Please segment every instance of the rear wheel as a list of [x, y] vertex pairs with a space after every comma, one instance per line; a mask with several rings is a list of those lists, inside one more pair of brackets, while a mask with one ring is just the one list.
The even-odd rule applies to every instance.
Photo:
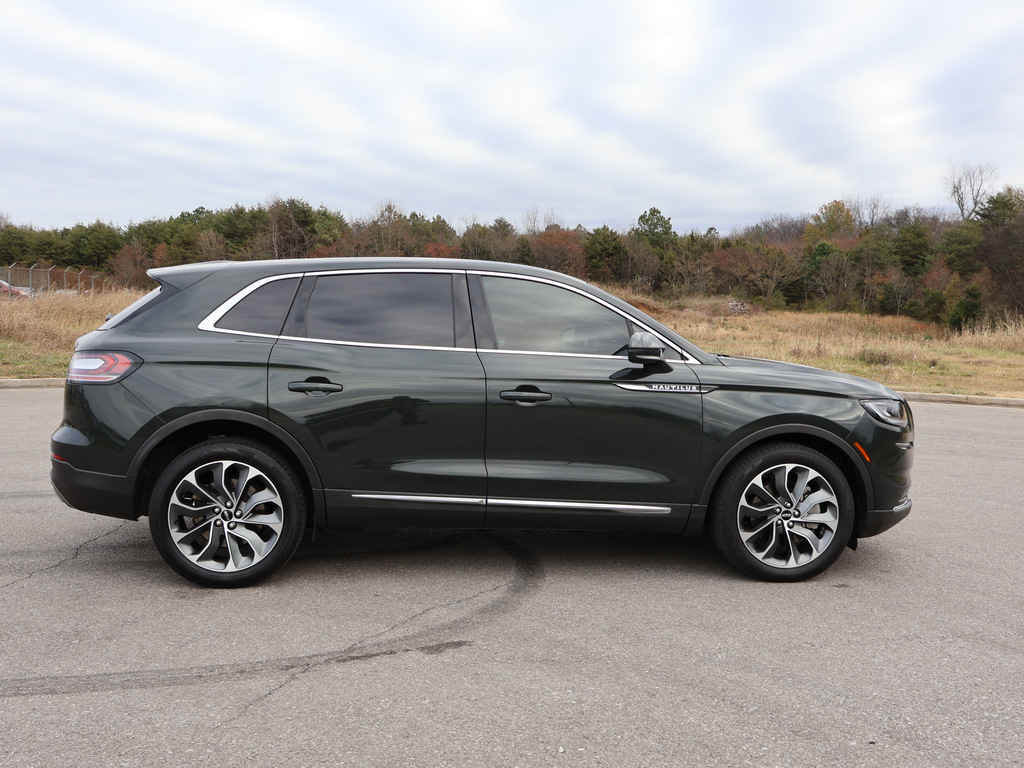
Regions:
[[775, 443], [753, 450], [739, 459], [722, 478], [710, 508], [710, 524], [713, 541], [725, 559], [746, 574], [768, 581], [797, 581], [817, 575], [829, 567], [842, 553], [851, 536], [854, 522], [854, 504], [848, 481], [836, 465], [823, 454], [799, 444]]
[[269, 576], [291, 558], [300, 541], [306, 522], [306, 505], [299, 480], [292, 468], [277, 453], [256, 442], [225, 438], [207, 441], [185, 451], [160, 474], [150, 501], [149, 517], [152, 536], [161, 556], [176, 572], [201, 585], [216, 587], [237, 587], [251, 585]]

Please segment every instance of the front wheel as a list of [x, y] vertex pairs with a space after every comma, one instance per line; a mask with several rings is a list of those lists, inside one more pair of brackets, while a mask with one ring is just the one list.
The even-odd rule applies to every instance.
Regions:
[[162, 557], [176, 572], [198, 584], [214, 587], [238, 587], [250, 585], [269, 576], [291, 558], [299, 543], [306, 523], [306, 505], [299, 480], [294, 471], [278, 454], [256, 442], [225, 438], [211, 440], [186, 450], [160, 473], [150, 499], [149, 518], [152, 537]]
[[848, 481], [836, 465], [820, 452], [795, 443], [776, 443], [753, 450], [739, 459], [722, 478], [710, 508], [710, 523], [713, 542], [725, 559], [746, 574], [766, 581], [797, 581], [817, 575], [829, 567], [842, 553], [851, 536], [854, 522], [854, 504]]

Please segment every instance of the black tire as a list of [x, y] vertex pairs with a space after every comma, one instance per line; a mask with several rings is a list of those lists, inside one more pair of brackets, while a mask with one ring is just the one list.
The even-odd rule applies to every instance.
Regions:
[[727, 561], [746, 574], [765, 581], [786, 582], [807, 579], [825, 571], [841, 555], [850, 539], [854, 523], [855, 509], [849, 482], [837, 466], [824, 455], [808, 447], [793, 443], [773, 443], [754, 449], [740, 457], [720, 479], [709, 510], [711, 534], [715, 546]]
[[248, 586], [268, 577], [289, 560], [299, 544], [306, 525], [307, 507], [302, 485], [293, 468], [279, 454], [257, 442], [232, 438], [220, 438], [201, 443], [183, 452], [160, 473], [150, 499], [149, 518], [152, 537], [163, 559], [179, 574], [200, 585], [224, 588]]

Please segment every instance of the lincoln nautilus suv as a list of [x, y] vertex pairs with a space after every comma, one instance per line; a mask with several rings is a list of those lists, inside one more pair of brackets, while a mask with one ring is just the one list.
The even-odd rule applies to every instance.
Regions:
[[705, 530], [726, 561], [752, 578], [792, 582], [819, 574], [860, 539], [881, 533], [908, 515], [914, 435], [911, 410], [900, 394], [868, 380], [793, 364], [709, 354], [634, 307], [584, 282], [557, 273], [519, 265], [462, 260], [350, 258], [192, 264], [150, 270], [157, 288], [77, 342], [67, 376], [63, 419], [52, 437], [52, 482], [61, 499], [78, 510], [129, 519], [147, 516], [156, 547], [169, 566], [191, 581], [215, 587], [248, 586], [270, 575], [290, 559], [307, 529], [410, 527], [624, 530], [693, 535]]

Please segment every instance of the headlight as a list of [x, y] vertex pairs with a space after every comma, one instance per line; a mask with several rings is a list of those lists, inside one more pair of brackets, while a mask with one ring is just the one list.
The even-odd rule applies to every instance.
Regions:
[[861, 404], [869, 414], [877, 420], [887, 425], [902, 429], [906, 429], [909, 425], [909, 415], [905, 403], [899, 400], [886, 399], [882, 400], [861, 400]]

